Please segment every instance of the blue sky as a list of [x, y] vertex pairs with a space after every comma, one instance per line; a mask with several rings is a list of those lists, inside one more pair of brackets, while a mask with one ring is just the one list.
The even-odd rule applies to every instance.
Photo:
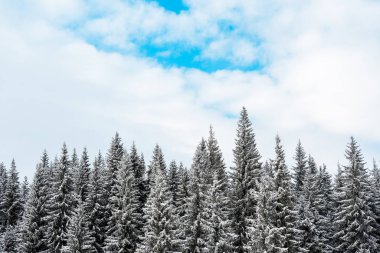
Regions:
[[[116, 17], [112, 7], [105, 10], [95, 4], [79, 21], [74, 19], [64, 25], [67, 29], [79, 34], [87, 42], [103, 52], [114, 52], [127, 55], [132, 54], [138, 57], [152, 58], [164, 67], [195, 68], [207, 72], [214, 72], [220, 70], [258, 71], [263, 69], [265, 64], [264, 55], [260, 55], [260, 49], [261, 39], [254, 33], [239, 29], [234, 19], [222, 16], [207, 21], [215, 31], [209, 34], [202, 34], [203, 24], [196, 27], [192, 39], [175, 35], [177, 29], [186, 30], [186, 25], [191, 25], [192, 11], [185, 1], [156, 1], [130, 2], [130, 6], [124, 8], [131, 12], [135, 9], [143, 9], [139, 22], [145, 22], [141, 19], [151, 18], [143, 12], [152, 12], [152, 16], [167, 15], [161, 20], [162, 26], [153, 24], [155, 29], [151, 30], [143, 25], [132, 22], [133, 28], [129, 28], [112, 31], [97, 30], [97, 25], [112, 26], [128, 26], [128, 17], [122, 18]], [[171, 28], [172, 24], [168, 23], [186, 19], [184, 27]], [[242, 52], [238, 53], [234, 52], [232, 46], [236, 44], [243, 46]], [[110, 37], [118, 40], [114, 42]], [[120, 15], [123, 16], [123, 10]]]
[[171, 11], [177, 14], [178, 14], [182, 11], [186, 11], [190, 9], [188, 8], [187, 4], [184, 1], [180, 0], [160, 0], [156, 1], [152, 0], [151, 2], [157, 2], [160, 6], [164, 8], [168, 11]]
[[367, 0], [263, 1], [226, 0], [212, 1], [193, 0], [173, 1], [130, 1], [25, 0], [0, 2], [0, 95], [1, 139], [0, 160], [9, 165], [13, 156], [22, 174], [31, 177], [42, 151], [46, 148], [51, 158], [58, 154], [64, 140], [70, 149], [87, 147], [92, 157], [101, 149], [105, 154], [112, 136], [119, 131], [127, 147], [134, 141], [149, 161], [153, 147], [157, 142], [162, 146], [168, 162], [172, 159], [182, 160], [189, 166], [196, 146], [202, 137], [207, 135], [210, 123], [214, 127], [228, 166], [232, 166], [232, 155], [237, 117], [242, 106], [246, 106], [253, 122], [259, 148], [264, 160], [273, 157], [274, 136], [278, 133], [283, 139], [289, 166], [293, 164], [292, 158], [295, 147], [299, 139], [320, 164], [326, 163], [330, 171], [335, 172], [338, 161], [344, 164], [344, 148], [351, 135], [357, 138], [370, 165], [373, 158], [379, 159], [380, 143], [380, 119], [376, 110], [380, 105], [380, 72], [380, 2]]

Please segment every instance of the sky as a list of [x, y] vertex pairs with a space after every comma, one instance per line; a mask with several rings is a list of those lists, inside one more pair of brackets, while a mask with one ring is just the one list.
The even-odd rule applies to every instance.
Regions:
[[167, 162], [175, 158], [189, 167], [196, 147], [202, 137], [207, 137], [210, 124], [214, 128], [228, 168], [233, 165], [232, 150], [234, 146], [237, 122], [241, 108], [245, 106], [248, 110], [263, 161], [274, 156], [275, 135], [280, 134], [286, 153], [287, 164], [291, 167], [297, 142], [301, 140], [306, 152], [312, 154], [319, 164], [326, 163], [329, 171], [334, 173], [338, 162], [345, 164], [344, 151], [350, 136], [354, 136], [361, 146], [370, 169], [373, 159], [380, 160], [380, 118], [378, 112], [380, 105], [380, 2], [373, 0], [308, 0], [304, 1], [284, 0], [221, 0], [215, 1], [193, 0], [105, 0], [30, 0], [0, 1], [0, 160], [9, 166], [13, 157], [21, 174], [31, 178], [44, 148], [53, 160], [65, 141], [71, 151], [75, 147], [79, 154], [85, 146], [93, 158], [100, 149], [105, 154], [115, 133], [119, 131], [126, 148], [134, 141], [149, 163], [155, 143], [161, 144]]

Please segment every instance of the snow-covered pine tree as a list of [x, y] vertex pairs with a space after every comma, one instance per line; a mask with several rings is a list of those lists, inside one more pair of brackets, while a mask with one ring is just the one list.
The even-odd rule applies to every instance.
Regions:
[[176, 161], [173, 160], [170, 164], [169, 166], [168, 181], [169, 188], [171, 192], [172, 198], [172, 203], [174, 207], [174, 208], [178, 208], [179, 204], [180, 206], [179, 199], [178, 193], [179, 195], [180, 180], [178, 168]]
[[105, 163], [101, 153], [99, 152], [94, 162], [94, 167], [91, 174], [90, 181], [89, 194], [85, 208], [86, 212], [89, 216], [89, 228], [91, 232], [94, 237], [93, 244], [95, 248], [98, 253], [103, 253], [103, 250], [107, 228], [107, 219], [106, 208], [108, 195], [105, 189], [104, 184], [107, 178], [105, 167]]
[[324, 166], [320, 167], [317, 179], [317, 183], [315, 199], [315, 205], [317, 213], [317, 220], [316, 225], [319, 239], [318, 244], [318, 250], [313, 252], [332, 252], [332, 248], [333, 226], [332, 227], [333, 221], [333, 193], [331, 175], [328, 173], [325, 164]]
[[379, 247], [374, 229], [376, 223], [374, 216], [370, 207], [371, 203], [371, 198], [369, 178], [360, 148], [355, 139], [352, 136], [350, 142], [347, 146], [345, 154], [348, 164], [343, 166], [342, 177], [343, 186], [342, 190], [344, 194], [339, 202], [340, 209], [338, 213], [336, 213], [334, 225], [335, 225], [335, 238], [340, 238], [336, 247], [335, 250], [339, 252], [379, 252]]
[[[177, 163], [173, 160], [169, 166], [168, 178], [167, 180], [170, 191], [173, 209], [172, 213], [172, 217], [173, 221], [172, 228], [178, 232], [175, 237], [172, 238], [172, 250], [180, 252], [183, 241], [183, 234], [181, 235], [180, 231], [183, 227], [180, 221], [180, 216], [181, 204], [182, 200], [180, 192], [181, 180], [181, 172], [178, 167]], [[180, 169], [183, 170], [183, 168]]]
[[252, 124], [248, 116], [247, 110], [243, 106], [238, 123], [237, 133], [237, 137], [235, 141], [235, 147], [233, 151], [235, 165], [232, 169], [232, 184], [231, 201], [234, 205], [231, 216], [232, 216], [233, 232], [234, 232], [233, 243], [236, 253], [242, 253], [247, 252], [247, 244], [249, 240], [249, 237], [247, 233], [249, 225], [249, 221], [255, 218], [256, 201], [253, 193], [259, 189], [257, 185], [260, 179], [261, 171], [260, 155], [257, 148], [255, 138], [255, 134], [253, 133]]
[[107, 220], [107, 229], [106, 238], [107, 242], [105, 248], [109, 247], [108, 243], [114, 242], [113, 235], [117, 228], [117, 213], [119, 212], [120, 208], [118, 181], [119, 170], [121, 165], [120, 164], [124, 155], [123, 145], [118, 133], [117, 132], [112, 140], [107, 156], [107, 176], [106, 185], [105, 189], [108, 195], [107, 197], [108, 201], [106, 208]]
[[338, 163], [337, 168], [337, 173], [335, 176], [333, 188], [333, 210], [334, 210], [332, 214], [333, 218], [333, 230], [332, 232], [333, 236], [331, 242], [333, 249], [333, 250], [341, 244], [343, 243], [340, 232], [341, 226], [336, 223], [335, 221], [340, 216], [338, 215], [342, 213], [342, 209], [343, 207], [341, 204], [344, 200], [345, 197], [342, 166]]
[[52, 201], [53, 197], [58, 190], [56, 188], [58, 184], [57, 183], [57, 177], [58, 179], [57, 173], [59, 165], [59, 159], [57, 155], [55, 157], [53, 161], [49, 161], [49, 158], [45, 149], [44, 151], [41, 162], [42, 163], [42, 167], [46, 168], [47, 179], [48, 187], [48, 202], [49, 208], [53, 205]]
[[28, 253], [45, 252], [48, 248], [48, 236], [47, 232], [48, 228], [48, 223], [47, 219], [48, 213], [48, 180], [47, 176], [48, 168], [48, 160], [47, 153], [44, 152], [41, 163], [37, 165], [36, 171], [31, 189], [30, 196], [26, 204], [25, 212], [23, 218], [23, 226], [21, 248], [21, 252]]
[[276, 145], [275, 149], [276, 157], [272, 162], [272, 165], [274, 177], [274, 184], [275, 208], [273, 229], [271, 229], [267, 244], [271, 245], [270, 250], [272, 252], [283, 252], [296, 253], [298, 243], [297, 232], [294, 227], [294, 223], [296, 219], [296, 215], [294, 209], [294, 205], [291, 194], [291, 177], [285, 162], [285, 154], [279, 136], [276, 136]]
[[8, 177], [7, 169], [3, 163], [0, 163], [0, 233], [1, 233], [6, 230], [5, 229], [7, 221], [7, 216], [6, 197], [6, 192]]
[[95, 253], [96, 249], [94, 246], [94, 238], [93, 234], [94, 232], [89, 229], [89, 223], [88, 216], [85, 212], [85, 203], [79, 199], [79, 203], [76, 208], [72, 216], [69, 221], [68, 225], [67, 234], [67, 245], [63, 246], [60, 252], [65, 253]]
[[7, 212], [7, 226], [16, 226], [21, 219], [22, 211], [22, 204], [20, 184], [19, 179], [18, 172], [16, 168], [15, 160], [13, 158], [11, 165], [8, 175], [7, 183], [6, 187], [5, 196], [5, 205]]
[[[178, 169], [179, 179], [180, 177], [180, 182], [178, 190], [178, 206], [175, 210], [175, 218], [179, 223], [175, 224], [178, 229], [178, 236], [176, 237], [175, 246], [185, 245], [186, 239], [186, 233], [187, 227], [186, 212], [188, 205], [188, 201], [190, 197], [190, 176], [188, 171], [181, 162]], [[184, 247], [180, 247], [180, 249], [182, 248]]]
[[73, 150], [72, 156], [71, 154], [71, 158], [70, 165], [71, 163], [71, 168], [77, 169], [79, 166], [79, 160], [76, 149], [75, 147]]
[[112, 139], [111, 146], [108, 152], [107, 157], [107, 166], [109, 179], [108, 180], [108, 187], [110, 191], [111, 197], [116, 196], [118, 192], [117, 187], [118, 178], [120, 163], [122, 160], [124, 153], [123, 145], [118, 133], [116, 133], [114, 138]]
[[210, 211], [206, 205], [206, 195], [208, 192], [207, 178], [204, 177], [205, 171], [209, 169], [207, 148], [205, 140], [203, 138], [195, 152], [191, 169], [190, 190], [190, 195], [187, 201], [186, 213], [184, 218], [185, 220], [185, 249], [182, 251], [188, 253], [205, 252], [207, 249], [208, 232], [209, 232], [206, 222], [207, 217], [210, 215]]
[[227, 185], [226, 178], [219, 178], [219, 174], [218, 171], [214, 171], [213, 180], [209, 191], [206, 195], [206, 206], [205, 210], [210, 212], [206, 217], [207, 236], [206, 245], [207, 251], [210, 252], [219, 253], [228, 252], [231, 248], [229, 240], [232, 235], [231, 226], [229, 219], [230, 208], [229, 198], [228, 194], [226, 190]]
[[219, 182], [223, 185], [220, 185], [221, 189], [219, 189], [227, 193], [228, 189], [228, 180], [226, 170], [226, 168], [222, 154], [216, 138], [215, 139], [215, 134], [212, 127], [210, 127], [209, 136], [207, 141], [207, 145], [209, 161], [209, 165], [210, 169], [209, 170], [211, 174], [211, 179], [214, 180], [215, 172], [217, 176], [217, 181], [221, 181]]
[[162, 172], [165, 177], [167, 176], [166, 165], [164, 158], [163, 152], [158, 144], [156, 144], [155, 149], [154, 147], [152, 159], [150, 164], [148, 167], [147, 178], [148, 176], [148, 186], [150, 190], [151, 185], [154, 181], [154, 177], [157, 173], [158, 170], [162, 171]]
[[309, 199], [306, 198], [306, 196], [301, 194], [298, 198], [296, 209], [297, 215], [293, 225], [298, 229], [298, 243], [295, 248], [296, 251], [292, 252], [315, 252], [315, 247], [319, 246], [315, 244], [318, 242], [318, 235], [316, 230], [315, 221], [316, 217], [314, 215]]
[[172, 252], [172, 243], [175, 232], [172, 227], [173, 222], [172, 215], [173, 208], [170, 191], [166, 178], [162, 170], [157, 170], [157, 172], [152, 183], [152, 187], [146, 204], [145, 211], [146, 226], [144, 228], [144, 235], [141, 242], [138, 247], [137, 253], [166, 253]]
[[258, 185], [258, 191], [255, 192], [255, 197], [257, 201], [256, 209], [256, 213], [257, 217], [253, 222], [253, 227], [251, 227], [249, 231], [250, 235], [250, 240], [249, 244], [251, 252], [281, 252], [286, 250], [281, 247], [283, 238], [281, 234], [274, 225], [275, 225], [276, 195], [274, 183], [273, 174], [267, 166], [271, 166], [267, 161], [265, 164], [266, 169], [263, 171], [261, 181]]
[[134, 180], [137, 187], [137, 191], [136, 194], [138, 195], [138, 199], [139, 203], [137, 211], [139, 214], [141, 221], [137, 229], [142, 233], [144, 222], [143, 218], [144, 214], [143, 209], [146, 202], [147, 197], [146, 193], [145, 176], [145, 165], [142, 155], [141, 158], [138, 154], [136, 146], [134, 141], [130, 150], [129, 159], [129, 161], [132, 167], [134, 174], [135, 180]]
[[51, 252], [61, 252], [63, 247], [67, 245], [67, 232], [69, 220], [73, 213], [75, 207], [77, 203], [77, 199], [75, 197], [74, 187], [70, 171], [70, 163], [67, 148], [65, 143], [62, 148], [62, 152], [56, 173], [55, 188], [56, 192], [53, 193], [52, 198], [49, 214], [50, 218], [49, 239], [49, 248]]
[[294, 225], [297, 227], [299, 240], [298, 251], [311, 252], [318, 252], [319, 248], [319, 233], [316, 224], [319, 218], [317, 214], [316, 203], [317, 184], [318, 169], [314, 159], [310, 154], [307, 161], [307, 166], [305, 170], [304, 180], [302, 188], [299, 196], [296, 207], [297, 214], [297, 218]]
[[87, 150], [88, 149], [84, 148], [79, 164], [78, 168], [77, 177], [77, 183], [76, 187], [77, 191], [77, 195], [79, 196], [80, 201], [85, 202], [86, 202], [87, 199], [89, 194], [90, 188], [89, 190], [90, 184], [90, 177], [91, 171], [89, 159], [88, 155]]
[[[209, 172], [211, 176], [210, 190], [206, 193], [206, 204], [210, 212], [207, 218], [207, 224], [209, 232], [207, 242], [207, 249], [211, 252], [225, 252], [231, 249], [229, 239], [232, 235], [231, 228], [231, 224], [229, 220], [229, 215], [231, 211], [230, 206], [228, 187], [228, 180], [225, 166], [221, 151], [216, 138], [212, 127], [210, 127], [209, 136], [207, 141], [208, 159]], [[208, 179], [208, 178], [205, 179], [206, 184]]]
[[120, 253], [134, 253], [139, 242], [139, 237], [143, 235], [142, 227], [142, 216], [140, 212], [140, 203], [139, 186], [136, 182], [136, 169], [129, 156], [127, 156], [124, 161], [121, 169], [119, 173], [119, 191], [121, 203], [121, 209], [119, 227], [119, 237]]
[[179, 217], [181, 217], [185, 215], [187, 205], [187, 201], [190, 196], [190, 177], [188, 169], [184, 167], [184, 166], [181, 162], [178, 169], [178, 173], [180, 177], [180, 184], [178, 190], [178, 200], [179, 205], [176, 212], [178, 213]]
[[79, 180], [79, 169], [80, 163], [76, 149], [75, 147], [71, 156], [70, 164], [70, 168], [69, 172], [71, 175], [72, 180], [74, 185], [74, 191], [78, 196], [80, 189], [77, 188], [79, 184], [78, 182]]
[[119, 202], [119, 210], [114, 213], [117, 222], [117, 226], [112, 235], [109, 236], [106, 241], [107, 245], [106, 249], [108, 252], [131, 253], [135, 252], [137, 244], [141, 235], [141, 215], [138, 211], [139, 207], [139, 202], [138, 187], [136, 184], [134, 170], [129, 156], [125, 151], [119, 172], [118, 180]]
[[295, 166], [293, 168], [293, 175], [294, 187], [295, 195], [299, 197], [302, 193], [305, 180], [306, 173], [307, 167], [307, 159], [306, 154], [302, 145], [300, 141], [299, 141], [297, 145], [295, 154], [294, 158], [295, 162]]
[[23, 208], [23, 212], [24, 212], [26, 203], [28, 199], [30, 190], [28, 179], [26, 176], [25, 176], [21, 186], [21, 200]]

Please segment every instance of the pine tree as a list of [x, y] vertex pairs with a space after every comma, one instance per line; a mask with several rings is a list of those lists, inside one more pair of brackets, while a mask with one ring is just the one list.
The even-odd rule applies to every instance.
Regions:
[[22, 232], [22, 236], [21, 251], [27, 253], [32, 253], [43, 252], [48, 249], [48, 242], [47, 244], [48, 236], [47, 230], [48, 228], [48, 223], [47, 219], [48, 213], [48, 182], [47, 174], [48, 168], [44, 166], [48, 166], [48, 163], [43, 160], [48, 160], [46, 151], [44, 153], [41, 163], [37, 165], [37, 169], [35, 174], [33, 183], [31, 189], [30, 196], [26, 204], [25, 213], [23, 219], [23, 223], [24, 229]]
[[154, 177], [157, 173], [157, 171], [161, 171], [166, 178], [167, 173], [166, 169], [166, 165], [162, 151], [159, 145], [157, 144], [154, 149], [152, 159], [150, 164], [148, 168], [148, 185], [149, 189], [154, 181]]
[[299, 196], [301, 194], [302, 194], [304, 182], [305, 182], [305, 179], [307, 167], [307, 160], [305, 152], [300, 141], [299, 141], [296, 148], [296, 152], [294, 158], [296, 163], [294, 167], [293, 166], [294, 175], [293, 173], [294, 184], [294, 188], [295, 194]]
[[119, 171], [120, 163], [123, 157], [124, 153], [123, 145], [121, 139], [118, 134], [117, 132], [111, 143], [111, 146], [108, 152], [107, 159], [107, 166], [109, 178], [108, 181], [108, 187], [110, 191], [111, 197], [116, 196], [118, 191], [117, 188], [118, 175]]
[[249, 229], [251, 239], [249, 243], [250, 248], [251, 252], [283, 252], [287, 249], [282, 248], [282, 244], [283, 237], [280, 232], [275, 226], [276, 195], [274, 183], [273, 174], [269, 173], [271, 171], [268, 167], [270, 163], [265, 163], [266, 170], [264, 170], [262, 175], [262, 179], [258, 186], [258, 190], [256, 193], [257, 204], [256, 209], [257, 218], [253, 222], [253, 228]]
[[228, 180], [226, 171], [226, 167], [223, 159], [221, 150], [215, 137], [215, 134], [212, 127], [210, 127], [209, 136], [207, 141], [207, 145], [209, 161], [209, 165], [210, 169], [211, 179], [214, 180], [214, 178], [213, 178], [216, 172], [217, 177], [217, 181], [220, 181], [222, 189], [219, 190], [226, 191], [228, 190]]
[[142, 234], [141, 227], [142, 229], [142, 217], [139, 208], [140, 208], [139, 189], [139, 185], [136, 184], [135, 169], [134, 165], [128, 156], [125, 161], [119, 175], [119, 190], [121, 198], [121, 209], [119, 227], [119, 235], [120, 246], [121, 250], [119, 252], [127, 253], [131, 253], [135, 252], [139, 238]]
[[5, 231], [5, 229], [7, 221], [7, 216], [6, 197], [6, 191], [8, 178], [8, 174], [5, 165], [2, 163], [0, 163], [0, 233], [4, 231]]
[[215, 170], [212, 183], [210, 190], [206, 195], [206, 211], [210, 210], [206, 218], [206, 230], [207, 232], [206, 247], [209, 252], [219, 253], [226, 252], [231, 248], [229, 244], [229, 239], [232, 235], [231, 229], [231, 225], [228, 218], [230, 210], [229, 207], [229, 197], [226, 191], [226, 187], [227, 183], [224, 179], [219, 179], [218, 171]]
[[137, 188], [137, 192], [138, 198], [139, 203], [137, 211], [139, 214], [141, 221], [138, 227], [139, 232], [141, 235], [144, 223], [143, 217], [144, 215], [143, 209], [145, 205], [147, 198], [145, 180], [145, 165], [144, 160], [142, 154], [140, 158], [137, 152], [137, 150], [134, 141], [130, 151], [129, 159], [132, 169], [134, 173], [135, 180], [134, 180]]
[[260, 179], [261, 171], [260, 155], [257, 149], [255, 139], [250, 120], [249, 121], [247, 110], [243, 107], [240, 115], [240, 119], [238, 123], [237, 136], [235, 143], [236, 145], [233, 151], [235, 165], [232, 169], [232, 185], [231, 202], [234, 203], [234, 207], [232, 211], [232, 221], [234, 232], [233, 244], [237, 253], [247, 252], [247, 245], [249, 238], [247, 233], [249, 226], [249, 220], [255, 218], [256, 201], [254, 197], [255, 193], [258, 189], [258, 183]]
[[154, 178], [154, 182], [152, 182], [152, 187], [147, 202], [145, 210], [146, 218], [147, 222], [143, 232], [145, 232], [141, 243], [136, 252], [141, 253], [159, 253], [172, 252], [172, 243], [174, 232], [172, 228], [173, 221], [172, 218], [172, 212], [173, 208], [172, 204], [170, 191], [164, 174], [162, 170], [157, 170], [157, 173]]
[[316, 225], [319, 235], [318, 250], [313, 252], [332, 252], [332, 242], [331, 238], [333, 237], [333, 225], [333, 195], [332, 182], [330, 174], [328, 173], [325, 164], [320, 169], [318, 174], [315, 200], [315, 204], [317, 213], [317, 220]]
[[107, 175], [106, 189], [108, 202], [106, 207], [107, 209], [107, 225], [106, 242], [105, 248], [111, 247], [110, 243], [111, 244], [117, 244], [113, 237], [113, 235], [117, 229], [117, 214], [120, 209], [119, 194], [118, 183], [118, 179], [120, 164], [124, 155], [123, 145], [119, 136], [117, 132], [111, 143], [111, 146], [108, 152], [107, 159]]
[[16, 226], [16, 225], [21, 218], [22, 212], [22, 202], [20, 188], [19, 178], [14, 159], [13, 158], [11, 165], [7, 182], [5, 194], [5, 205], [7, 212], [7, 226]]
[[134, 170], [129, 156], [125, 153], [125, 154], [121, 163], [121, 167], [119, 171], [118, 181], [119, 201], [119, 211], [114, 212], [115, 218], [117, 221], [117, 226], [112, 235], [107, 238], [107, 251], [111, 252], [130, 253], [135, 252], [137, 243], [142, 232], [138, 229], [141, 228], [141, 215], [138, 211], [139, 207], [139, 202], [138, 187], [136, 184]]
[[98, 253], [102, 253], [105, 246], [105, 238], [107, 227], [107, 217], [106, 208], [108, 195], [105, 189], [104, 184], [107, 178], [105, 167], [105, 163], [103, 158], [100, 151], [94, 162], [94, 168], [92, 171], [90, 179], [90, 188], [89, 195], [87, 199], [86, 208], [85, 207], [86, 212], [89, 216], [89, 228], [91, 232], [94, 237], [93, 244], [94, 247]]
[[74, 189], [75, 193], [79, 196], [80, 189], [77, 188], [79, 184], [79, 170], [80, 162], [77, 153], [76, 148], [74, 148], [71, 156], [69, 173], [70, 173], [72, 180], [74, 184]]
[[181, 162], [178, 169], [178, 173], [180, 178], [180, 184], [178, 188], [178, 203], [179, 205], [176, 212], [179, 216], [179, 217], [183, 217], [185, 214], [187, 205], [187, 201], [190, 196], [190, 178], [189, 171], [184, 167], [182, 163]]
[[178, 189], [178, 207], [174, 209], [175, 214], [175, 218], [178, 222], [176, 226], [178, 230], [178, 236], [176, 237], [175, 246], [180, 249], [179, 252], [183, 248], [182, 245], [186, 244], [187, 228], [187, 218], [186, 213], [188, 205], [188, 201], [190, 198], [190, 178], [188, 170], [184, 167], [181, 162], [178, 169], [179, 179], [180, 177], [180, 183]]
[[[21, 186], [21, 201], [23, 206], [25, 205], [29, 196], [30, 189], [29, 186], [28, 178], [25, 175], [24, 180]], [[24, 208], [23, 209], [24, 211]]]
[[45, 149], [42, 159], [42, 167], [46, 168], [47, 179], [48, 189], [48, 202], [49, 208], [53, 206], [53, 197], [59, 189], [55, 188], [58, 186], [57, 179], [58, 179], [58, 175], [59, 160], [58, 156], [55, 156], [54, 160], [49, 162], [49, 158]]
[[78, 170], [77, 177], [78, 175], [76, 190], [77, 188], [77, 194], [82, 202], [86, 201], [88, 197], [90, 189], [89, 188], [90, 175], [91, 171], [89, 159], [88, 155], [87, 150], [88, 149], [84, 148], [78, 168]]
[[[217, 141], [212, 127], [210, 127], [209, 136], [207, 141], [208, 159], [209, 172], [211, 175], [210, 190], [206, 192], [206, 204], [210, 212], [207, 218], [208, 234], [207, 243], [207, 249], [212, 252], [225, 252], [230, 249], [228, 239], [232, 236], [231, 227], [229, 220], [230, 207], [228, 187], [228, 181], [226, 169], [220, 148]], [[208, 183], [208, 174], [204, 182]]]
[[335, 222], [339, 217], [339, 215], [343, 213], [343, 206], [340, 204], [344, 202], [345, 195], [344, 188], [344, 182], [342, 166], [338, 163], [337, 169], [337, 173], [334, 180], [333, 196], [333, 208], [334, 212], [332, 213], [333, 219], [333, 233], [332, 242], [333, 252], [337, 250], [335, 250], [340, 244], [344, 243], [341, 237], [340, 228], [342, 227]]
[[340, 238], [337, 245], [336, 250], [342, 252], [377, 252], [379, 248], [374, 231], [375, 222], [374, 215], [371, 210], [370, 187], [368, 175], [363, 159], [361, 151], [357, 143], [352, 136], [351, 140], [347, 147], [345, 155], [349, 165], [343, 166], [342, 177], [343, 185], [342, 190], [344, 194], [339, 202], [340, 209], [338, 213], [336, 213], [335, 226], [335, 238]]
[[315, 162], [313, 157], [309, 155], [307, 162], [307, 166], [305, 170], [304, 181], [302, 187], [301, 192], [298, 192], [300, 195], [298, 199], [296, 208], [298, 216], [296, 222], [296, 226], [299, 231], [299, 237], [300, 241], [298, 247], [298, 251], [311, 252], [318, 252], [320, 239], [318, 229], [316, 224], [319, 219], [317, 212], [316, 203], [316, 194], [318, 189], [317, 180], [318, 173], [317, 166]]
[[208, 161], [208, 154], [205, 140], [203, 138], [201, 142], [198, 146], [194, 155], [191, 169], [190, 196], [187, 203], [185, 218], [186, 230], [185, 252], [192, 253], [206, 251], [207, 247], [206, 243], [208, 239], [208, 229], [206, 225], [206, 217], [211, 213], [206, 210], [206, 194], [208, 190], [207, 179], [204, 175], [209, 168]]
[[89, 253], [96, 252], [94, 245], [94, 237], [89, 229], [88, 217], [85, 212], [84, 203], [79, 199], [79, 203], [69, 221], [67, 232], [67, 245], [62, 247], [62, 253]]
[[294, 228], [295, 217], [294, 206], [292, 199], [290, 186], [291, 182], [290, 174], [285, 163], [285, 154], [279, 136], [276, 136], [276, 146], [275, 150], [276, 154], [276, 158], [272, 163], [274, 178], [274, 193], [275, 197], [274, 220], [273, 228], [269, 233], [268, 243], [271, 245], [270, 252], [297, 252], [297, 232]]
[[144, 207], [148, 197], [150, 191], [149, 186], [149, 180], [148, 176], [146, 172], [146, 168], [145, 161], [143, 153], [140, 154], [139, 163], [142, 171], [144, 171], [143, 181], [142, 186], [144, 190], [142, 196], [144, 201], [142, 202], [144, 203], [143, 207]]
[[174, 207], [174, 208], [178, 208], [180, 204], [179, 201], [179, 195], [178, 197], [179, 191], [180, 181], [178, 169], [177, 165], [175, 161], [172, 161], [169, 166], [168, 182], [172, 197], [172, 203]]
[[49, 214], [51, 222], [49, 232], [50, 246], [49, 244], [50, 251], [55, 252], [61, 252], [63, 247], [67, 245], [68, 234], [67, 233], [69, 220], [72, 215], [77, 202], [75, 198], [74, 187], [70, 171], [70, 164], [66, 144], [63, 144], [62, 152], [57, 170], [56, 186], [55, 189], [57, 190], [52, 197], [52, 205]]

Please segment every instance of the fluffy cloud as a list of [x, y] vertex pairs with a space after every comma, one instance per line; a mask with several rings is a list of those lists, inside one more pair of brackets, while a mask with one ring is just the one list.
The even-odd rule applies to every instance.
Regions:
[[[57, 5], [42, 1], [25, 1], [23, 10], [9, 3], [0, 4], [0, 54], [0, 116], [3, 120], [0, 135], [4, 148], [0, 149], [0, 160], [9, 161], [13, 155], [25, 174], [31, 175], [40, 154], [45, 147], [53, 154], [59, 152], [59, 147], [65, 139], [71, 147], [87, 145], [94, 155], [99, 148], [105, 151], [114, 132], [119, 131], [129, 145], [133, 139], [149, 159], [153, 144], [160, 143], [169, 159], [178, 158], [190, 164], [193, 151], [200, 138], [207, 135], [209, 124], [213, 124], [229, 165], [232, 163], [232, 149], [234, 141], [236, 116], [243, 105], [247, 106], [253, 120], [260, 150], [265, 158], [273, 156], [274, 136], [277, 132], [283, 137], [289, 161], [299, 137], [303, 141], [307, 150], [316, 156], [318, 161], [327, 163], [332, 172], [338, 160], [343, 160], [343, 149], [349, 135], [358, 136], [369, 159], [377, 155], [380, 145], [379, 119], [376, 110], [380, 105], [378, 98], [380, 94], [378, 65], [380, 67], [380, 5], [374, 1], [310, 1], [299, 3], [292, 1], [217, 1], [187, 1], [190, 10], [177, 14], [167, 11], [154, 2], [130, 1], [95, 2], [59, 1]], [[246, 66], [259, 59], [265, 66], [258, 71], [222, 70], [210, 73], [195, 69], [168, 67], [161, 66], [156, 60], [139, 56], [139, 45], [148, 41], [159, 45], [177, 43], [201, 49], [199, 60], [224, 60], [235, 66]], [[102, 51], [92, 45], [93, 39], [102, 45], [120, 48], [123, 53]]]

